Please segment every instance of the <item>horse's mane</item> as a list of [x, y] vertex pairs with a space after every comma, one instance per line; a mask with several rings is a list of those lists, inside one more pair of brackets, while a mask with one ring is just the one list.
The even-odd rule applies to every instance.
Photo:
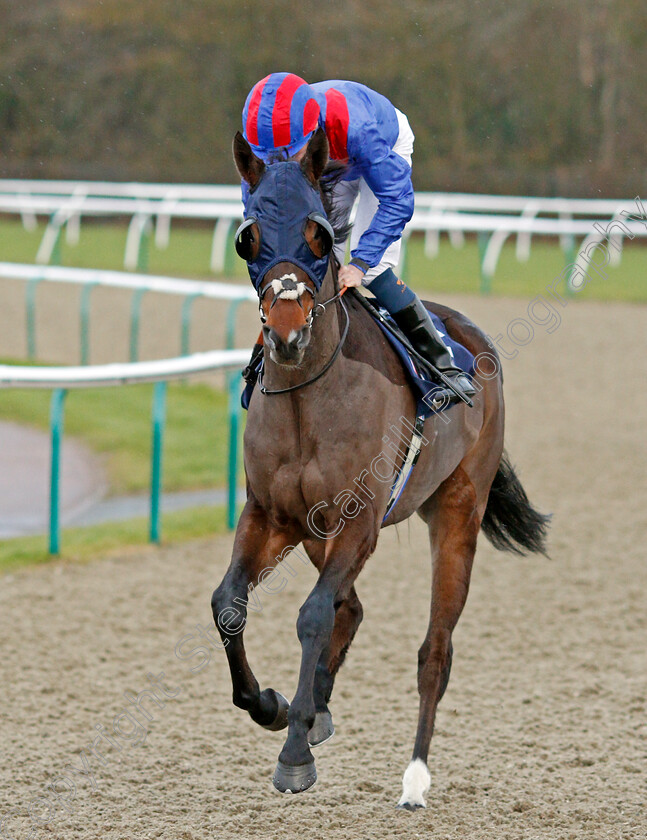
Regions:
[[345, 220], [345, 213], [333, 203], [333, 189], [347, 170], [347, 164], [333, 160], [328, 162], [319, 182], [319, 187], [322, 201], [328, 219], [333, 229], [336, 243], [345, 242], [353, 225]]

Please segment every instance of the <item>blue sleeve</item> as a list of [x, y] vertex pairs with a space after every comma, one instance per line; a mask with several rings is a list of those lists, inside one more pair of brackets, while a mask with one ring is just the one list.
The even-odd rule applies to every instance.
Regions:
[[[411, 167], [402, 157], [389, 148], [385, 140], [367, 137], [365, 133], [362, 144], [362, 156], [363, 160], [359, 161], [363, 176], [367, 184], [379, 201], [379, 206], [368, 228], [362, 235], [351, 256], [362, 260], [372, 267], [378, 264], [387, 248], [400, 238], [407, 222], [411, 219], [414, 209], [414, 193], [411, 177]], [[375, 127], [371, 135], [379, 130]]]

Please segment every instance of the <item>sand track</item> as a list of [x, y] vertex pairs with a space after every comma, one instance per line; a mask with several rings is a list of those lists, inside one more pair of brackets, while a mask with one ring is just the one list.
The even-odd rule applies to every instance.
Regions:
[[[49, 828], [36, 831], [34, 837], [120, 840], [128, 838], [417, 838], [644, 838], [647, 740], [646, 565], [644, 543], [647, 528], [645, 359], [647, 352], [645, 308], [577, 303], [562, 310], [563, 325], [551, 336], [543, 332], [505, 365], [508, 417], [507, 446], [534, 503], [555, 513], [549, 559], [507, 557], [480, 541], [468, 604], [455, 635], [454, 670], [440, 709], [430, 764], [433, 780], [426, 811], [410, 814], [394, 810], [413, 740], [417, 710], [415, 664], [428, 616], [429, 557], [425, 529], [418, 521], [385, 532], [357, 585], [366, 616], [336, 687], [331, 706], [338, 734], [316, 753], [319, 781], [309, 793], [284, 798], [272, 790], [270, 779], [284, 734], [262, 732], [232, 705], [224, 654], [216, 649], [200, 672], [190, 673], [199, 660], [178, 660], [174, 645], [198, 623], [210, 630], [209, 598], [230, 557], [229, 536], [185, 546], [129, 552], [83, 565], [54, 564], [0, 578], [0, 630], [2, 637], [0, 728], [0, 819], [16, 809], [4, 826], [5, 837], [26, 838], [35, 818], [47, 818], [46, 786], [65, 773], [77, 784], [73, 814], [56, 807]], [[295, 686], [299, 652], [294, 627], [297, 611], [315, 580], [313, 571], [303, 569], [280, 595], [261, 595], [263, 611], [251, 617], [246, 637], [251, 662], [260, 681], [292, 696]], [[78, 752], [130, 705], [123, 692], [141, 692], [147, 685], [146, 674], [165, 671], [168, 690], [180, 690], [162, 709], [148, 702], [152, 720], [144, 744], [121, 737], [122, 750], [107, 750], [104, 764], [90, 760], [97, 787], [65, 766], [82, 767]], [[452, 300], [494, 334], [525, 313], [524, 301]], [[605, 358], [612, 336], [626, 340], [630, 358], [620, 369]], [[121, 731], [142, 735], [122, 716]]]

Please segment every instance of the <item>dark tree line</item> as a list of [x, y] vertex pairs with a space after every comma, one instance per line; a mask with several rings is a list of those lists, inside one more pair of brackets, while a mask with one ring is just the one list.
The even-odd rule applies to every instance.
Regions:
[[647, 114], [647, 21], [643, 0], [425, 0], [331, 0], [313, 3], [308, 0], [30, 0], [0, 0], [0, 175], [4, 177], [66, 177], [171, 181], [230, 182], [235, 179], [229, 151], [247, 91], [255, 81], [273, 70], [291, 70], [312, 81], [328, 78], [353, 78], [382, 91], [408, 115], [416, 136], [414, 174], [415, 188], [514, 193], [631, 196], [645, 191], [647, 168], [644, 133]]

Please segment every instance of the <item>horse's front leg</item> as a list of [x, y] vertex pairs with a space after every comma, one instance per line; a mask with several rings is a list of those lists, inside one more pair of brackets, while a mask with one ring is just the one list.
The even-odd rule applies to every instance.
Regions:
[[297, 624], [297, 634], [302, 647], [302, 657], [297, 690], [288, 712], [289, 735], [281, 752], [273, 779], [274, 786], [281, 792], [299, 793], [314, 785], [317, 777], [308, 737], [315, 721], [316, 709], [314, 694], [315, 674], [322, 655], [329, 648], [335, 626], [336, 608], [348, 598], [354, 582], [365, 561], [375, 547], [378, 530], [376, 525], [367, 539], [366, 533], [356, 533], [360, 529], [346, 527], [339, 537], [327, 543], [325, 561], [316, 585], [300, 609]]
[[287, 547], [296, 545], [300, 540], [292, 531], [278, 529], [270, 523], [266, 514], [255, 501], [249, 499], [241, 515], [237, 529], [231, 563], [220, 585], [213, 593], [211, 602], [214, 619], [226, 650], [233, 686], [233, 704], [248, 711], [254, 721], [267, 729], [276, 730], [284, 728], [288, 721], [287, 715], [289, 704], [287, 698], [270, 688], [262, 691], [248, 663], [243, 641], [243, 632], [247, 617], [247, 605], [250, 589], [258, 583], [259, 576], [265, 569], [274, 568], [281, 559], [282, 554]]
[[348, 597], [337, 606], [334, 626], [329, 643], [323, 651], [317, 664], [313, 689], [313, 697], [315, 705], [315, 721], [307, 736], [311, 747], [320, 745], [330, 739], [335, 732], [332, 717], [328, 707], [337, 673], [344, 661], [347, 652], [363, 617], [363, 609], [353, 586]]
[[[308, 734], [309, 746], [314, 747], [324, 743], [331, 738], [335, 731], [331, 713], [328, 707], [337, 673], [343, 663], [347, 652], [363, 617], [363, 609], [353, 585], [346, 599], [336, 605], [335, 621], [329, 644], [322, 652], [316, 667], [313, 689], [313, 697], [315, 705], [315, 720]], [[313, 564], [318, 571], [322, 570], [325, 560], [325, 543], [320, 541], [304, 540], [303, 544]]]

